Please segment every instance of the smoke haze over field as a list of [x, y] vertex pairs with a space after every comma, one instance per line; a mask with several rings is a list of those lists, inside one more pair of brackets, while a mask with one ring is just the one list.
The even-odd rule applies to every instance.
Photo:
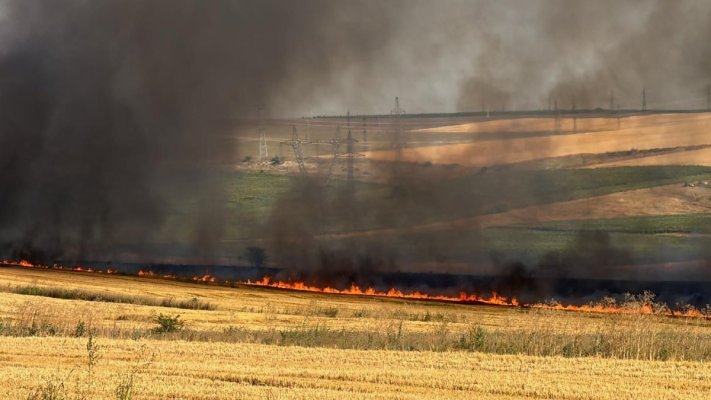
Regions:
[[[193, 256], [209, 259], [227, 230], [226, 192], [218, 180], [211, 180], [216, 165], [234, 159], [235, 141], [228, 140], [241, 117], [253, 118], [261, 105], [273, 116], [357, 113], [388, 113], [394, 96], [400, 96], [409, 113], [550, 108], [555, 100], [562, 109], [608, 107], [611, 92], [616, 107], [640, 108], [642, 90], [646, 88], [648, 108], [704, 108], [706, 84], [711, 83], [711, 3], [698, 1], [552, 1], [376, 0], [233, 1], [161, 0], [0, 0], [0, 256], [111, 260], [119, 244], [138, 246], [164, 233], [172, 199], [194, 192], [197, 212], [188, 219]], [[290, 261], [293, 267], [331, 268], [333, 275], [347, 269], [363, 276], [421, 255], [443, 265], [449, 262], [449, 248], [483, 241], [476, 230], [435, 240], [415, 235], [394, 238], [390, 241], [346, 241], [324, 245], [318, 238], [330, 218], [344, 217], [340, 228], [351, 229], [374, 222], [399, 226], [422, 209], [483, 213], [493, 211], [481, 197], [522, 187], [520, 197], [543, 195], [535, 179], [525, 182], [481, 178], [478, 195], [443, 189], [439, 178], [423, 183], [416, 174], [391, 174], [394, 189], [382, 203], [337, 192], [331, 200], [322, 185], [309, 182], [279, 198], [266, 233], [278, 250], [279, 261]], [[569, 263], [576, 248], [540, 267]], [[589, 252], [609, 254], [607, 238]], [[615, 259], [628, 259], [612, 242]]]
[[298, 82], [313, 84], [328, 77], [360, 54], [375, 54], [380, 34], [389, 35], [388, 12], [375, 14], [364, 24], [346, 16], [363, 8], [345, 2], [313, 1], [295, 3], [278, 1], [74, 1], [24, 0], [1, 2], [3, 21], [0, 33], [0, 236], [6, 254], [42, 253], [71, 259], [111, 255], [113, 244], [128, 240], [138, 244], [160, 231], [164, 218], [168, 193], [207, 192], [209, 215], [198, 215], [195, 222], [195, 246], [203, 248], [219, 238], [221, 211], [214, 208], [222, 188], [209, 186], [203, 178], [198, 186], [189, 186], [183, 176], [229, 158], [232, 149], [224, 139], [237, 116], [254, 116], [257, 105], [271, 106], [280, 89]]
[[[347, 108], [359, 113], [386, 113], [395, 94], [406, 100], [410, 112], [424, 112], [548, 108], [556, 98], [561, 108], [570, 108], [573, 97], [578, 108], [608, 107], [611, 90], [618, 106], [639, 108], [642, 88], [647, 88], [650, 107], [669, 108], [700, 107], [705, 103], [704, 89], [711, 79], [711, 51], [706, 43], [711, 34], [711, 4], [698, 1], [506, 1], [334, 1], [312, 0], [296, 3], [281, 1], [59, 1], [2, 1], [4, 22], [0, 39], [5, 56], [37, 46], [36, 58], [55, 57], [59, 64], [74, 57], [91, 56], [93, 62], [111, 65], [115, 85], [123, 86], [124, 96], [131, 96], [131, 90], [148, 90], [150, 84], [163, 89], [163, 99], [192, 97], [202, 107], [195, 114], [239, 115], [239, 108], [264, 103], [277, 115], [340, 114]], [[158, 82], [147, 84], [135, 75], [149, 75]]]

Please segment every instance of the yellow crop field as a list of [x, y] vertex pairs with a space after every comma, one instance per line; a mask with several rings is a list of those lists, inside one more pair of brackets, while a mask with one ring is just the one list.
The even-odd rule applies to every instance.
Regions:
[[[579, 118], [576, 123], [577, 128], [573, 133], [571, 125], [573, 119], [564, 119], [565, 124], [561, 128], [566, 134], [554, 136], [545, 136], [518, 138], [507, 138], [507, 133], [514, 132], [543, 131], [552, 131], [554, 120], [550, 118], [511, 119], [479, 122], [425, 129], [427, 133], [471, 133], [473, 137], [482, 132], [501, 132], [501, 138], [491, 139], [470, 143], [416, 147], [403, 149], [400, 156], [402, 161], [421, 162], [430, 162], [436, 164], [454, 164], [477, 167], [513, 163], [585, 153], [587, 154], [675, 147], [703, 145], [711, 143], [711, 114], [706, 113], [698, 114], [656, 114], [621, 118], [619, 129], [615, 118]], [[374, 160], [392, 160], [396, 158], [396, 152], [388, 150], [366, 152], [366, 158]]]
[[[606, 315], [317, 294], [244, 287], [228, 287], [146, 278], [0, 267], [0, 394], [1, 398], [174, 399], [416, 399], [491, 399], [566, 398], [574, 399], [669, 398], [703, 399], [711, 389], [711, 320], [675, 318], [651, 315]], [[160, 330], [159, 317], [176, 316], [181, 326], [176, 331]], [[209, 306], [204, 309], [177, 308], [175, 302], [190, 300]], [[151, 302], [159, 299], [175, 301], [162, 307]], [[61, 397], [40, 397], [52, 392]]]
[[[583, 358], [575, 359], [454, 352], [435, 353], [429, 352], [373, 351], [294, 347], [280, 347], [257, 344], [200, 343], [183, 341], [141, 341], [105, 339], [98, 342], [100, 357], [91, 382], [85, 377], [86, 340], [73, 338], [33, 338], [0, 338], [0, 347], [3, 351], [0, 395], [9, 399], [21, 398], [35, 383], [67, 377], [66, 386], [79, 391], [86, 389], [89, 399], [115, 399], [113, 391], [132, 368], [140, 368], [135, 384], [136, 398], [153, 399], [356, 399], [561, 399], [673, 399], [705, 399], [711, 389], [711, 370], [708, 364], [695, 362], [658, 362]], [[143, 353], [154, 353], [154, 361], [144, 362], [135, 355]]]

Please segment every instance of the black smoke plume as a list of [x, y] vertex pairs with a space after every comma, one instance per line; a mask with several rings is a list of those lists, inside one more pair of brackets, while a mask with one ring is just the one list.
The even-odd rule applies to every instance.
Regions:
[[[378, 52], [380, 35], [389, 31], [386, 13], [373, 13], [367, 21], [352, 19], [351, 12], [373, 9], [377, 2], [358, 4], [314, 0], [295, 2], [276, 1], [114, 0], [21, 0], [0, 2], [0, 255], [46, 262], [55, 259], [111, 259], [126, 251], [155, 252], [149, 245], [158, 237], [169, 240], [171, 233], [163, 231], [174, 197], [192, 197], [201, 211], [187, 219], [195, 255], [207, 257], [223, 234], [227, 200], [222, 185], [208, 177], [230, 161], [237, 142], [232, 137], [239, 118], [255, 117], [257, 107], [272, 108], [297, 85], [314, 86], [355, 59]], [[311, 94], [300, 92], [299, 100], [307, 102]], [[380, 11], [392, 6], [377, 6]]]
[[[711, 4], [697, 1], [481, 1], [213, 0], [8, 0], [0, 2], [0, 256], [40, 261], [125, 258], [128, 253], [147, 259], [177, 242], [189, 240], [189, 250], [181, 255], [209, 262], [217, 252], [233, 218], [223, 180], [215, 178], [234, 164], [242, 119], [256, 117], [258, 107], [268, 110], [271, 117], [342, 113], [347, 109], [360, 113], [388, 113], [393, 97], [399, 94], [410, 112], [533, 109], [550, 108], [555, 100], [561, 108], [591, 108], [613, 106], [638, 109], [644, 89], [650, 108], [697, 108], [705, 104], [705, 88], [711, 81]], [[305, 180], [279, 199], [267, 227], [254, 232], [269, 250], [270, 259], [288, 274], [340, 283], [393, 284], [381, 271], [419, 271], [476, 273], [489, 264], [489, 275], [499, 275], [487, 287], [510, 292], [523, 287], [537, 293], [548, 290], [533, 281], [553, 270], [562, 279], [585, 262], [615, 266], [627, 262], [626, 253], [599, 236], [580, 241], [536, 263], [474, 259], [488, 245], [478, 229], [452, 230], [437, 236], [405, 231], [415, 217], [425, 225], [457, 216], [496, 213], [489, 200], [513, 191], [520, 198], [541, 198], [556, 188], [537, 181], [535, 175], [496, 175], [497, 165], [481, 169], [473, 181], [460, 181], [446, 169], [417, 165], [384, 165], [374, 167], [385, 179], [375, 197], [348, 186]], [[180, 209], [174, 199], [187, 199], [195, 213]], [[434, 285], [429, 279], [413, 280], [412, 286]], [[368, 229], [394, 229], [392, 233], [369, 234]], [[179, 232], [175, 228], [174, 216], [181, 215]], [[537, 149], [511, 148], [518, 152], [533, 152]], [[455, 260], [453, 253], [473, 256]]]

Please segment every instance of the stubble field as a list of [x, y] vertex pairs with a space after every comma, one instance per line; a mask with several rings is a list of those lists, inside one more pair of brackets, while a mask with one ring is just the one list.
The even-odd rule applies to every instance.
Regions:
[[[347, 396], [354, 399], [475, 398], [522, 399], [705, 398], [711, 388], [711, 321], [647, 315], [606, 315], [314, 294], [243, 287], [224, 287], [156, 279], [5, 267], [0, 270], [1, 359], [0, 396], [7, 399], [40, 398], [28, 395], [54, 390], [65, 398], [113, 399], [118, 398], [163, 399], [339, 399]], [[202, 310], [111, 302], [126, 298], [149, 299], [194, 300], [209, 306]], [[48, 297], [40, 288], [98, 294], [93, 300]], [[158, 316], [177, 316], [183, 327], [174, 331], [160, 330]], [[19, 288], [34, 287], [36, 295], [21, 294]], [[120, 397], [121, 388], [130, 388], [133, 397]]]

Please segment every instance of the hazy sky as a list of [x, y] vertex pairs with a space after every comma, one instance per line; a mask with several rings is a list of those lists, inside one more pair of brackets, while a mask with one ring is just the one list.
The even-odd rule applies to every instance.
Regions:
[[[611, 90], [618, 106], [639, 108], [642, 88], [647, 88], [649, 107], [696, 107], [705, 106], [705, 87], [711, 80], [711, 47], [706, 44], [711, 36], [711, 2], [690, 0], [672, 1], [648, 0], [514, 0], [506, 1], [420, 0], [354, 1], [348, 0], [266, 1], [223, 1], [205, 2], [178, 0], [165, 3], [166, 15], [151, 15], [156, 9], [140, 2], [92, 1], [3, 0], [0, 4], [0, 18], [6, 19], [0, 31], [0, 45], [4, 52], [17, 47], [18, 38], [47, 33], [90, 21], [93, 12], [99, 21], [106, 7], [118, 10], [113, 16], [120, 26], [114, 31], [101, 31], [96, 34], [119, 35], [151, 20], [156, 32], [178, 30], [174, 40], [183, 40], [191, 30], [198, 37], [225, 36], [219, 40], [179, 44], [201, 49], [189, 55], [198, 57], [206, 46], [219, 46], [225, 58], [195, 58], [192, 74], [224, 73], [219, 63], [248, 79], [255, 69], [273, 68], [268, 78], [255, 75], [253, 81], [265, 83], [265, 98], [253, 102], [268, 102], [273, 115], [339, 114], [350, 108], [353, 113], [387, 113], [397, 95], [409, 112], [548, 108], [556, 98], [561, 108], [570, 108], [574, 98], [578, 107], [608, 107]], [[233, 19], [234, 30], [215, 22], [215, 15]], [[82, 37], [70, 37], [68, 45], [81, 45]], [[244, 97], [255, 96], [254, 90], [247, 90]]]

